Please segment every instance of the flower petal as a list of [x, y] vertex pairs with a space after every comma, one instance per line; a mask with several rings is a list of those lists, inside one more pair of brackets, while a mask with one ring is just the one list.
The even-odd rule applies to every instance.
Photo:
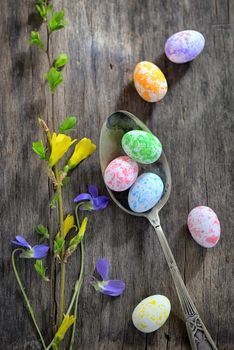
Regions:
[[55, 338], [56, 343], [58, 344], [63, 340], [66, 333], [69, 328], [75, 321], [75, 316], [66, 314], [64, 317], [64, 318], [61, 325], [57, 331], [54, 338]]
[[125, 289], [125, 283], [121, 280], [109, 280], [101, 292], [106, 295], [113, 296], [118, 296], [122, 294]]
[[73, 215], [69, 214], [68, 214], [64, 221], [64, 239], [70, 231], [75, 225], [75, 219]]
[[12, 243], [18, 246], [23, 247], [30, 249], [31, 249], [31, 247], [24, 237], [19, 235], [17, 235], [15, 240], [12, 241]]
[[76, 167], [82, 161], [91, 155], [96, 149], [96, 145], [92, 143], [92, 141], [91, 140], [87, 138], [84, 138], [78, 142], [75, 147], [75, 149], [71, 157], [68, 162], [68, 165], [69, 169], [72, 169]]
[[98, 188], [94, 185], [89, 185], [88, 188], [88, 190], [92, 197], [94, 198], [98, 197]]
[[32, 249], [33, 254], [32, 257], [36, 259], [41, 259], [45, 257], [46, 256], [49, 249], [49, 246], [45, 245], [35, 245]]
[[76, 203], [77, 203], [81, 201], [88, 200], [92, 200], [92, 198], [90, 194], [88, 193], [83, 193], [79, 195], [74, 199], [75, 204]]
[[107, 206], [109, 202], [109, 198], [105, 196], [98, 196], [100, 197], [93, 198], [93, 209], [96, 211], [101, 210], [107, 207]]
[[76, 139], [72, 140], [71, 137], [64, 134], [59, 134], [53, 133], [51, 140], [51, 152], [50, 156], [49, 161], [50, 168], [52, 168], [64, 155], [72, 144], [78, 140]]
[[109, 260], [100, 258], [100, 259], [97, 260], [96, 265], [96, 269], [100, 276], [101, 276], [103, 280], [106, 280], [107, 277], [109, 272], [110, 265]]

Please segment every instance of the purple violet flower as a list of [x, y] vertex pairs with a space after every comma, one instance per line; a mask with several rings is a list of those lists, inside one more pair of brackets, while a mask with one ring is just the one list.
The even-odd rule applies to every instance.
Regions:
[[88, 192], [90, 193], [83, 193], [77, 196], [74, 200], [75, 203], [86, 201], [88, 201], [79, 207], [80, 210], [87, 210], [92, 211], [92, 210], [96, 211], [101, 210], [107, 207], [109, 200], [109, 198], [105, 196], [98, 196], [98, 190], [96, 186], [94, 185], [89, 185], [88, 188]]
[[33, 247], [27, 242], [23, 236], [18, 235], [15, 239], [16, 240], [10, 241], [14, 244], [22, 248], [25, 248], [25, 251], [20, 254], [20, 257], [24, 258], [28, 258], [41, 259], [45, 257], [46, 256], [49, 249], [49, 246], [47, 245], [36, 245]]
[[96, 269], [99, 274], [102, 278], [102, 281], [97, 280], [95, 277], [92, 277], [91, 284], [95, 289], [95, 290], [100, 292], [106, 295], [112, 296], [113, 297], [121, 295], [125, 289], [125, 283], [121, 280], [107, 280], [107, 278], [109, 273], [110, 263], [109, 265], [109, 260], [101, 258], [97, 260], [96, 265]]

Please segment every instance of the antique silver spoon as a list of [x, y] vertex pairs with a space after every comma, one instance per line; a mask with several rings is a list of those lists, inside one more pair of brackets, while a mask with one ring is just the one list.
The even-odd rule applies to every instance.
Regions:
[[[108, 192], [115, 203], [124, 211], [131, 215], [142, 216], [148, 219], [154, 228], [157, 235], [163, 251], [171, 273], [181, 306], [184, 314], [184, 318], [192, 350], [218, 350], [200, 317], [196, 308], [186, 288], [166, 238], [160, 224], [159, 216], [159, 212], [166, 203], [169, 197], [171, 189], [171, 175], [169, 165], [163, 151], [158, 161], [150, 165], [142, 166], [143, 170], [150, 171], [155, 173], [160, 176], [164, 183], [164, 192], [161, 199], [156, 206], [147, 212], [143, 213], [138, 213], [134, 212], [129, 208], [127, 198], [127, 191], [121, 192], [114, 192], [107, 188]], [[103, 125], [101, 131], [99, 148], [101, 169], [103, 174], [108, 164], [115, 158], [124, 154], [121, 144], [122, 135], [131, 130], [139, 130], [150, 131], [143, 122], [127, 111], [118, 111], [109, 116]]]

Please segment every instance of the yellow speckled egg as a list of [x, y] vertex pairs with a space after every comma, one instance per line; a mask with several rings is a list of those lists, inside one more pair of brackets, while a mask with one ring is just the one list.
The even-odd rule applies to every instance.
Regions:
[[166, 321], [169, 316], [171, 308], [170, 302], [168, 298], [162, 295], [154, 295], [146, 298], [141, 301], [136, 307], [133, 312], [132, 317], [133, 322], [135, 327], [140, 331], [144, 333], [150, 333], [155, 331], [161, 327]]
[[164, 75], [160, 69], [154, 64], [150, 62], [144, 61], [137, 64], [135, 68], [133, 78], [135, 87], [140, 96], [147, 102], [157, 102], [161, 100], [166, 94], [168, 88], [166, 79]]

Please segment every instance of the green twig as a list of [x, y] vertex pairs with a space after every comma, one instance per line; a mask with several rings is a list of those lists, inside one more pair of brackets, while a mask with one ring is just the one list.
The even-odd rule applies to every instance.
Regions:
[[77, 317], [78, 302], [79, 300], [80, 290], [83, 282], [84, 264], [84, 244], [82, 239], [80, 246], [81, 258], [81, 266], [79, 278], [77, 282], [76, 294], [75, 301], [74, 312], [75, 320], [72, 327], [71, 339], [70, 340], [69, 350], [72, 350], [74, 342], [76, 325]]
[[39, 336], [44, 349], [46, 350], [46, 345], [44, 341], [44, 339], [42, 335], [36, 319], [34, 312], [23, 286], [17, 270], [15, 262], [15, 253], [18, 251], [23, 251], [23, 249], [17, 248], [19, 249], [15, 249], [12, 253], [11, 259], [12, 265], [15, 275], [17, 282], [22, 293], [30, 314], [36, 329]]
[[[77, 280], [71, 302], [67, 311], [67, 314], [71, 314], [70, 313], [75, 302], [74, 311], [75, 321], [72, 327], [72, 331], [70, 341], [69, 350], [72, 350], [74, 342], [75, 332], [77, 317], [77, 312], [80, 290], [83, 282], [84, 266], [84, 246], [83, 239], [80, 244], [81, 264], [79, 279]], [[80, 203], [76, 206], [75, 211], [76, 220], [78, 227], [79, 229], [80, 227], [80, 222], [78, 212], [79, 206], [83, 204], [84, 203]]]
[[[59, 306], [58, 327], [62, 324], [64, 308], [64, 303], [65, 283], [65, 277], [66, 265], [64, 261], [63, 260], [64, 250], [64, 246], [61, 253], [62, 260], [61, 258], [61, 268], [60, 283], [59, 304]], [[62, 187], [58, 170], [57, 166], [55, 164], [54, 171], [55, 169], [55, 174], [58, 185], [57, 186], [57, 191], [59, 195], [58, 200], [59, 213], [60, 233], [61, 237], [64, 238], [64, 231], [63, 210], [63, 206], [62, 191]]]
[[[81, 287], [83, 282], [84, 266], [84, 244], [82, 240], [80, 246], [81, 260], [81, 265], [79, 277], [75, 284], [74, 291], [73, 295], [68, 308], [66, 312], [69, 316], [74, 306], [74, 315], [77, 320], [77, 310], [80, 292]], [[72, 349], [74, 343], [74, 340], [76, 324], [76, 319], [75, 321], [72, 328], [71, 338], [70, 341], [69, 350], [73, 350]], [[79, 206], [83, 204], [83, 202], [77, 205], [75, 210], [76, 220], [78, 226], [80, 229], [80, 223], [78, 214], [78, 210]], [[46, 349], [47, 350], [48, 350], [52, 347], [54, 340], [53, 338], [51, 342]]]

